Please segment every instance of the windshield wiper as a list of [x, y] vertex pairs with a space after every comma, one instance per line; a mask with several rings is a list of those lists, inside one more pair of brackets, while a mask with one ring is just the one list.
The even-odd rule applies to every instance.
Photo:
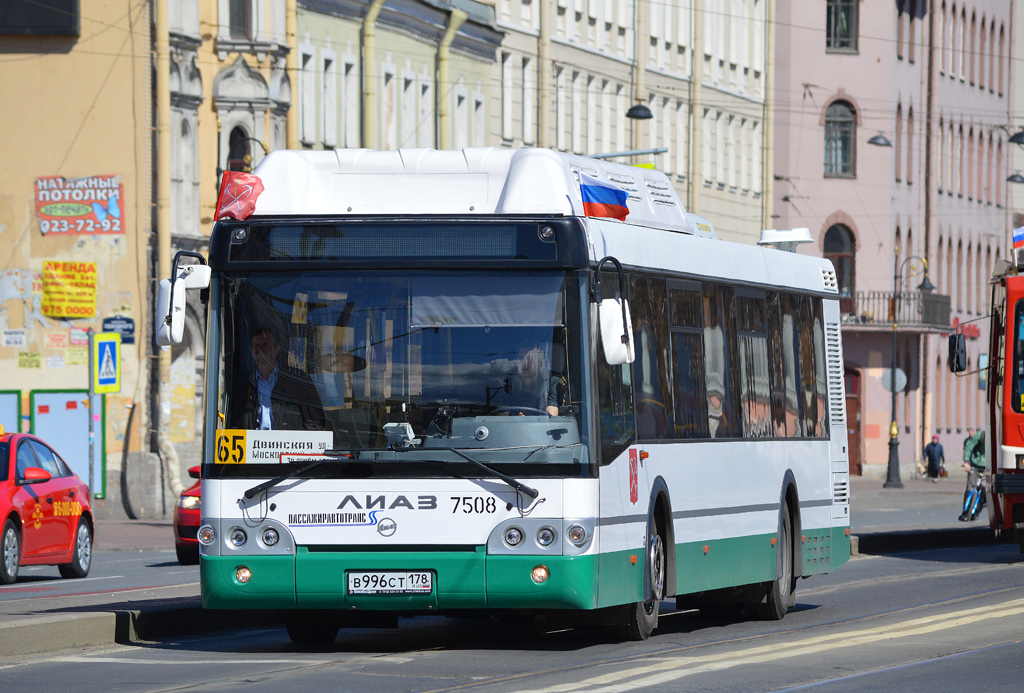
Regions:
[[498, 478], [516, 490], [523, 493], [533, 499], [537, 498], [539, 494], [537, 490], [523, 484], [517, 480], [500, 472], [493, 468], [475, 459], [469, 455], [456, 448], [436, 447], [432, 447], [425, 449], [416, 448], [418, 452], [432, 452], [436, 450], [447, 451], [451, 452], [457, 455]]
[[323, 453], [324, 457], [300, 468], [274, 478], [246, 490], [243, 494], [248, 500], [288, 479], [305, 473], [325, 463], [334, 461], [338, 458], [343, 457], [348, 457], [352, 459], [357, 459], [359, 455], [359, 451], [328, 450]]

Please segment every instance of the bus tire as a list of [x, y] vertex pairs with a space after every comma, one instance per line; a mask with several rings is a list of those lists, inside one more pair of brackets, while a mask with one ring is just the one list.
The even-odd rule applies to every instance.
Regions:
[[666, 556], [664, 543], [660, 530], [652, 523], [648, 530], [648, 536], [646, 556], [648, 563], [652, 598], [648, 601], [639, 601], [625, 606], [623, 623], [619, 626], [618, 633], [621, 639], [633, 641], [647, 640], [658, 625], [660, 602], [665, 596], [666, 568]]
[[285, 624], [287, 632], [292, 642], [299, 645], [329, 645], [335, 640], [339, 631], [339, 625], [330, 623], [320, 622], [291, 621]]
[[781, 505], [780, 522], [776, 545], [777, 554], [775, 579], [765, 584], [765, 596], [760, 602], [750, 605], [753, 617], [763, 620], [781, 620], [794, 602], [795, 588], [792, 519], [787, 500]]

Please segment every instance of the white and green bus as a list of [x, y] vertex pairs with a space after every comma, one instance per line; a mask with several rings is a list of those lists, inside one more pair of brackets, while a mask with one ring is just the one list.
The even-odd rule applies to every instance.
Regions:
[[[201, 592], [207, 609], [277, 609], [295, 642], [331, 642], [341, 626], [394, 626], [399, 616], [518, 613], [615, 626], [624, 638], [645, 639], [657, 627], [660, 601], [779, 620], [792, 605], [797, 578], [833, 571], [850, 557], [848, 479], [839, 305], [834, 270], [825, 259], [719, 240], [709, 222], [686, 213], [669, 180], [660, 172], [547, 151], [483, 148], [458, 151], [273, 151], [254, 172], [264, 187], [250, 216], [216, 222], [207, 260], [188, 265], [180, 253], [162, 289], [158, 343], [179, 341], [185, 291], [202, 287], [208, 315], [201, 543]], [[626, 220], [585, 216], [580, 176], [624, 196]]]

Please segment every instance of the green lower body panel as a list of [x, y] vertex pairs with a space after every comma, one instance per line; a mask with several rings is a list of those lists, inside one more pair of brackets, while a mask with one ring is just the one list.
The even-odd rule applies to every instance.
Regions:
[[688, 594], [728, 587], [769, 581], [775, 578], [776, 562], [775, 533], [680, 544], [676, 545], [676, 594]]
[[846, 527], [810, 529], [804, 531], [803, 556], [803, 575], [819, 574], [831, 572], [849, 560], [851, 551], [849, 534]]
[[[241, 609], [259, 608], [272, 609], [285, 609], [296, 608], [295, 571], [295, 559], [290, 556], [260, 556], [242, 557], [202, 556], [200, 565], [202, 601], [204, 608]], [[240, 582], [236, 576], [236, 571], [243, 566], [249, 569], [252, 578], [246, 583]]]
[[[203, 557], [201, 567], [203, 605], [207, 608], [337, 609], [429, 612], [435, 610], [476, 609], [592, 609], [597, 607], [598, 581], [598, 556], [487, 556], [482, 546], [475, 551], [427, 552], [353, 552], [311, 551], [300, 547], [295, 557]], [[426, 594], [347, 594], [348, 571], [429, 571], [433, 577], [433, 590]], [[550, 578], [538, 584], [530, 576], [537, 565], [547, 566]], [[252, 578], [243, 585], [234, 575], [241, 564], [250, 569]]]

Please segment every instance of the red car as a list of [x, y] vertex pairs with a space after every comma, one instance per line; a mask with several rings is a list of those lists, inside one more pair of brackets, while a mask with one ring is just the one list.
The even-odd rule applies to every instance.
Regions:
[[[179, 563], [183, 565], [194, 565], [199, 563], [199, 549], [197, 534], [200, 524], [201, 505], [200, 488], [200, 482], [196, 481], [192, 486], [184, 490], [180, 495], [175, 507], [173, 521], [176, 552]], [[197, 465], [188, 470], [189, 476], [195, 479], [199, 479], [200, 469]]]
[[10, 584], [16, 580], [20, 566], [35, 565], [57, 565], [64, 578], [86, 577], [91, 564], [94, 527], [89, 488], [51, 447], [33, 435], [16, 433], [6, 434], [0, 426], [0, 520], [3, 524], [0, 540], [0, 584]]

